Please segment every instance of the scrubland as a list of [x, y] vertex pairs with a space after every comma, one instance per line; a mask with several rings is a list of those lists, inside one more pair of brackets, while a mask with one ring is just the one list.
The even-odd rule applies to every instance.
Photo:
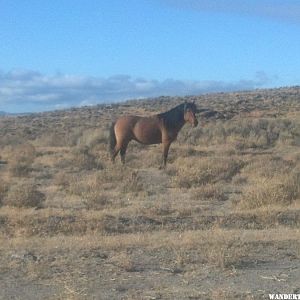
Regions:
[[[233, 93], [224, 93], [185, 97], [166, 97], [115, 104], [17, 116], [0, 117], [0, 298], [7, 299], [267, 299], [269, 293], [300, 293], [300, 87]], [[144, 146], [133, 142], [128, 146], [126, 166], [122, 166], [119, 159], [112, 165], [107, 150], [108, 131], [111, 121], [123, 114], [149, 115], [167, 110], [185, 100], [195, 100], [198, 108], [208, 108], [222, 113], [223, 119], [209, 118], [200, 113], [198, 127], [185, 126], [171, 147], [167, 168], [160, 171], [161, 149], [160, 145]]]

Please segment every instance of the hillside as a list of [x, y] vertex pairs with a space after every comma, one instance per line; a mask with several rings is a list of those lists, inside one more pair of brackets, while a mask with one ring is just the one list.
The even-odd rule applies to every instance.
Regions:
[[[0, 116], [0, 298], [10, 299], [266, 299], [268, 293], [299, 293], [300, 257], [300, 87], [292, 87], [233, 93], [223, 93], [183, 97], [165, 97], [114, 104], [16, 116]], [[169, 164], [165, 170], [159, 170], [162, 149], [159, 145], [145, 146], [132, 142], [127, 150], [127, 164], [123, 167], [118, 159], [114, 165], [110, 162], [107, 147], [108, 130], [112, 120], [124, 114], [151, 115], [170, 109], [185, 100], [196, 102], [198, 108], [207, 108], [221, 113], [224, 118], [208, 118], [199, 113], [199, 127], [185, 126], [170, 149]]]

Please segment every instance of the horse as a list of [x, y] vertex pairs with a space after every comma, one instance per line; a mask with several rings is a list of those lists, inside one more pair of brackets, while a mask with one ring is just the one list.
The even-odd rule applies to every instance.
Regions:
[[127, 147], [130, 141], [133, 140], [145, 145], [156, 144], [163, 144], [163, 155], [161, 168], [165, 168], [166, 166], [169, 149], [172, 142], [176, 139], [179, 132], [186, 122], [195, 127], [198, 125], [198, 121], [196, 117], [197, 108], [194, 102], [185, 102], [175, 107], [168, 111], [147, 117], [135, 116], [137, 115], [119, 117], [116, 121], [111, 124], [109, 138], [109, 150], [112, 162], [114, 162], [117, 155], [120, 151], [121, 162], [125, 165], [125, 158]]

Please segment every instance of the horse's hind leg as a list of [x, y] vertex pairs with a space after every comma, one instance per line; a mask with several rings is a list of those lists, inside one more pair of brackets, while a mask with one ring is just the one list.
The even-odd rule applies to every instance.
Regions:
[[124, 129], [122, 126], [124, 122], [119, 123], [121, 122], [117, 123], [116, 124], [114, 128], [115, 138], [115, 144], [112, 151], [111, 152], [111, 158], [114, 163], [115, 158], [118, 154], [120, 151], [121, 160], [124, 165], [125, 161], [125, 156], [128, 144], [131, 139], [130, 136], [130, 132], [127, 125], [126, 125]]
[[115, 160], [115, 159], [118, 154], [120, 150], [120, 147], [119, 149], [116, 145], [111, 154], [111, 160], [114, 164]]
[[111, 160], [114, 164], [115, 160], [115, 159], [118, 154], [121, 150], [123, 146], [123, 142], [122, 141], [118, 141], [120, 142], [117, 142], [115, 146], [111, 152]]
[[116, 144], [116, 145], [111, 155], [111, 159], [114, 164], [115, 159], [119, 152], [120, 152], [121, 161], [124, 165], [125, 163], [125, 157], [127, 148], [129, 141], [121, 140]]
[[127, 147], [129, 142], [124, 142], [120, 150], [120, 153], [121, 161], [124, 165], [125, 163], [125, 158]]

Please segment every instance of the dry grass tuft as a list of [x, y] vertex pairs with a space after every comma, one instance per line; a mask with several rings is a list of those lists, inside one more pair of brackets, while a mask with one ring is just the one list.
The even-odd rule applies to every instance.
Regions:
[[286, 206], [290, 204], [300, 196], [300, 172], [295, 162], [284, 160], [283, 158], [275, 156], [266, 156], [262, 158], [255, 159], [244, 168], [242, 176], [246, 176], [248, 184], [243, 187], [242, 193], [240, 200], [237, 204], [237, 209], [254, 209], [266, 206], [277, 206], [275, 205]]
[[89, 190], [85, 192], [82, 196], [83, 203], [85, 204], [86, 208], [91, 209], [103, 209], [103, 208], [111, 203], [110, 199], [109, 194], [108, 194], [104, 192], [99, 192], [99, 190], [97, 190], [89, 189]]
[[96, 146], [100, 144], [104, 144], [106, 147], [108, 135], [107, 131], [106, 133], [102, 128], [98, 128], [96, 129], [89, 129], [85, 130], [82, 134], [77, 140], [77, 146], [81, 146], [82, 147], [86, 146], [90, 148], [94, 148]]
[[276, 205], [280, 205], [284, 206], [291, 204], [292, 201], [300, 197], [300, 173], [295, 171], [288, 174], [284, 174], [266, 178], [264, 178], [259, 182], [245, 188], [241, 199], [238, 203], [238, 208], [243, 209], [254, 209], [259, 208], [265, 206]]
[[54, 180], [53, 182], [55, 186], [59, 187], [60, 189], [65, 190], [69, 187], [70, 181], [70, 176], [64, 171], [60, 171], [55, 175]]
[[125, 252], [120, 252], [113, 256], [110, 260], [111, 263], [121, 269], [127, 272], [132, 272], [136, 270], [133, 259], [132, 259], [130, 255]]
[[27, 176], [31, 170], [32, 166], [32, 164], [34, 161], [36, 157], [36, 151], [35, 147], [31, 144], [27, 144], [21, 145], [12, 150], [11, 157], [10, 155], [9, 161], [10, 159], [9, 169], [11, 173], [12, 176], [21, 177]]
[[9, 187], [8, 183], [5, 182], [0, 179], [1, 180], [0, 183], [0, 205], [1, 205], [9, 189]]
[[[114, 178], [114, 173], [107, 170], [103, 170], [96, 173], [88, 174], [81, 176], [61, 174], [55, 179], [60, 182], [60, 186], [72, 195], [80, 196], [82, 202], [86, 208], [98, 210], [107, 207], [111, 204], [113, 198], [110, 193], [111, 185], [118, 187]], [[119, 187], [121, 191], [123, 189], [123, 185], [127, 182], [126, 177], [123, 178], [122, 171], [121, 174], [116, 174], [121, 183]]]
[[7, 192], [7, 193], [2, 201], [4, 205], [10, 206], [21, 207], [40, 207], [44, 201], [46, 197], [45, 196], [42, 192], [38, 191], [35, 185], [24, 181], [11, 186]]
[[216, 200], [223, 201], [227, 199], [227, 198], [221, 185], [217, 184], [213, 184], [207, 183], [209, 184], [202, 185], [194, 189], [192, 193], [193, 193], [193, 198], [197, 200], [201, 199], [204, 200]]
[[137, 194], [144, 191], [144, 186], [137, 172], [131, 172], [131, 174], [127, 174], [129, 175], [125, 177], [125, 180], [123, 186], [123, 191], [126, 193], [132, 193]]
[[212, 184], [221, 181], [230, 181], [234, 175], [236, 175], [239, 171], [244, 165], [242, 161], [233, 159], [220, 157], [221, 158], [213, 158], [209, 157], [205, 158], [196, 158], [192, 158], [184, 159], [177, 159], [176, 164], [177, 170], [176, 175], [173, 179], [176, 185], [182, 188], [187, 188], [196, 187], [200, 185], [204, 185], [208, 183]]
[[72, 153], [73, 155], [71, 161], [72, 167], [76, 167], [80, 170], [82, 170], [103, 169], [104, 167], [103, 165], [97, 158], [90, 150], [87, 146], [76, 148], [75, 148]]

